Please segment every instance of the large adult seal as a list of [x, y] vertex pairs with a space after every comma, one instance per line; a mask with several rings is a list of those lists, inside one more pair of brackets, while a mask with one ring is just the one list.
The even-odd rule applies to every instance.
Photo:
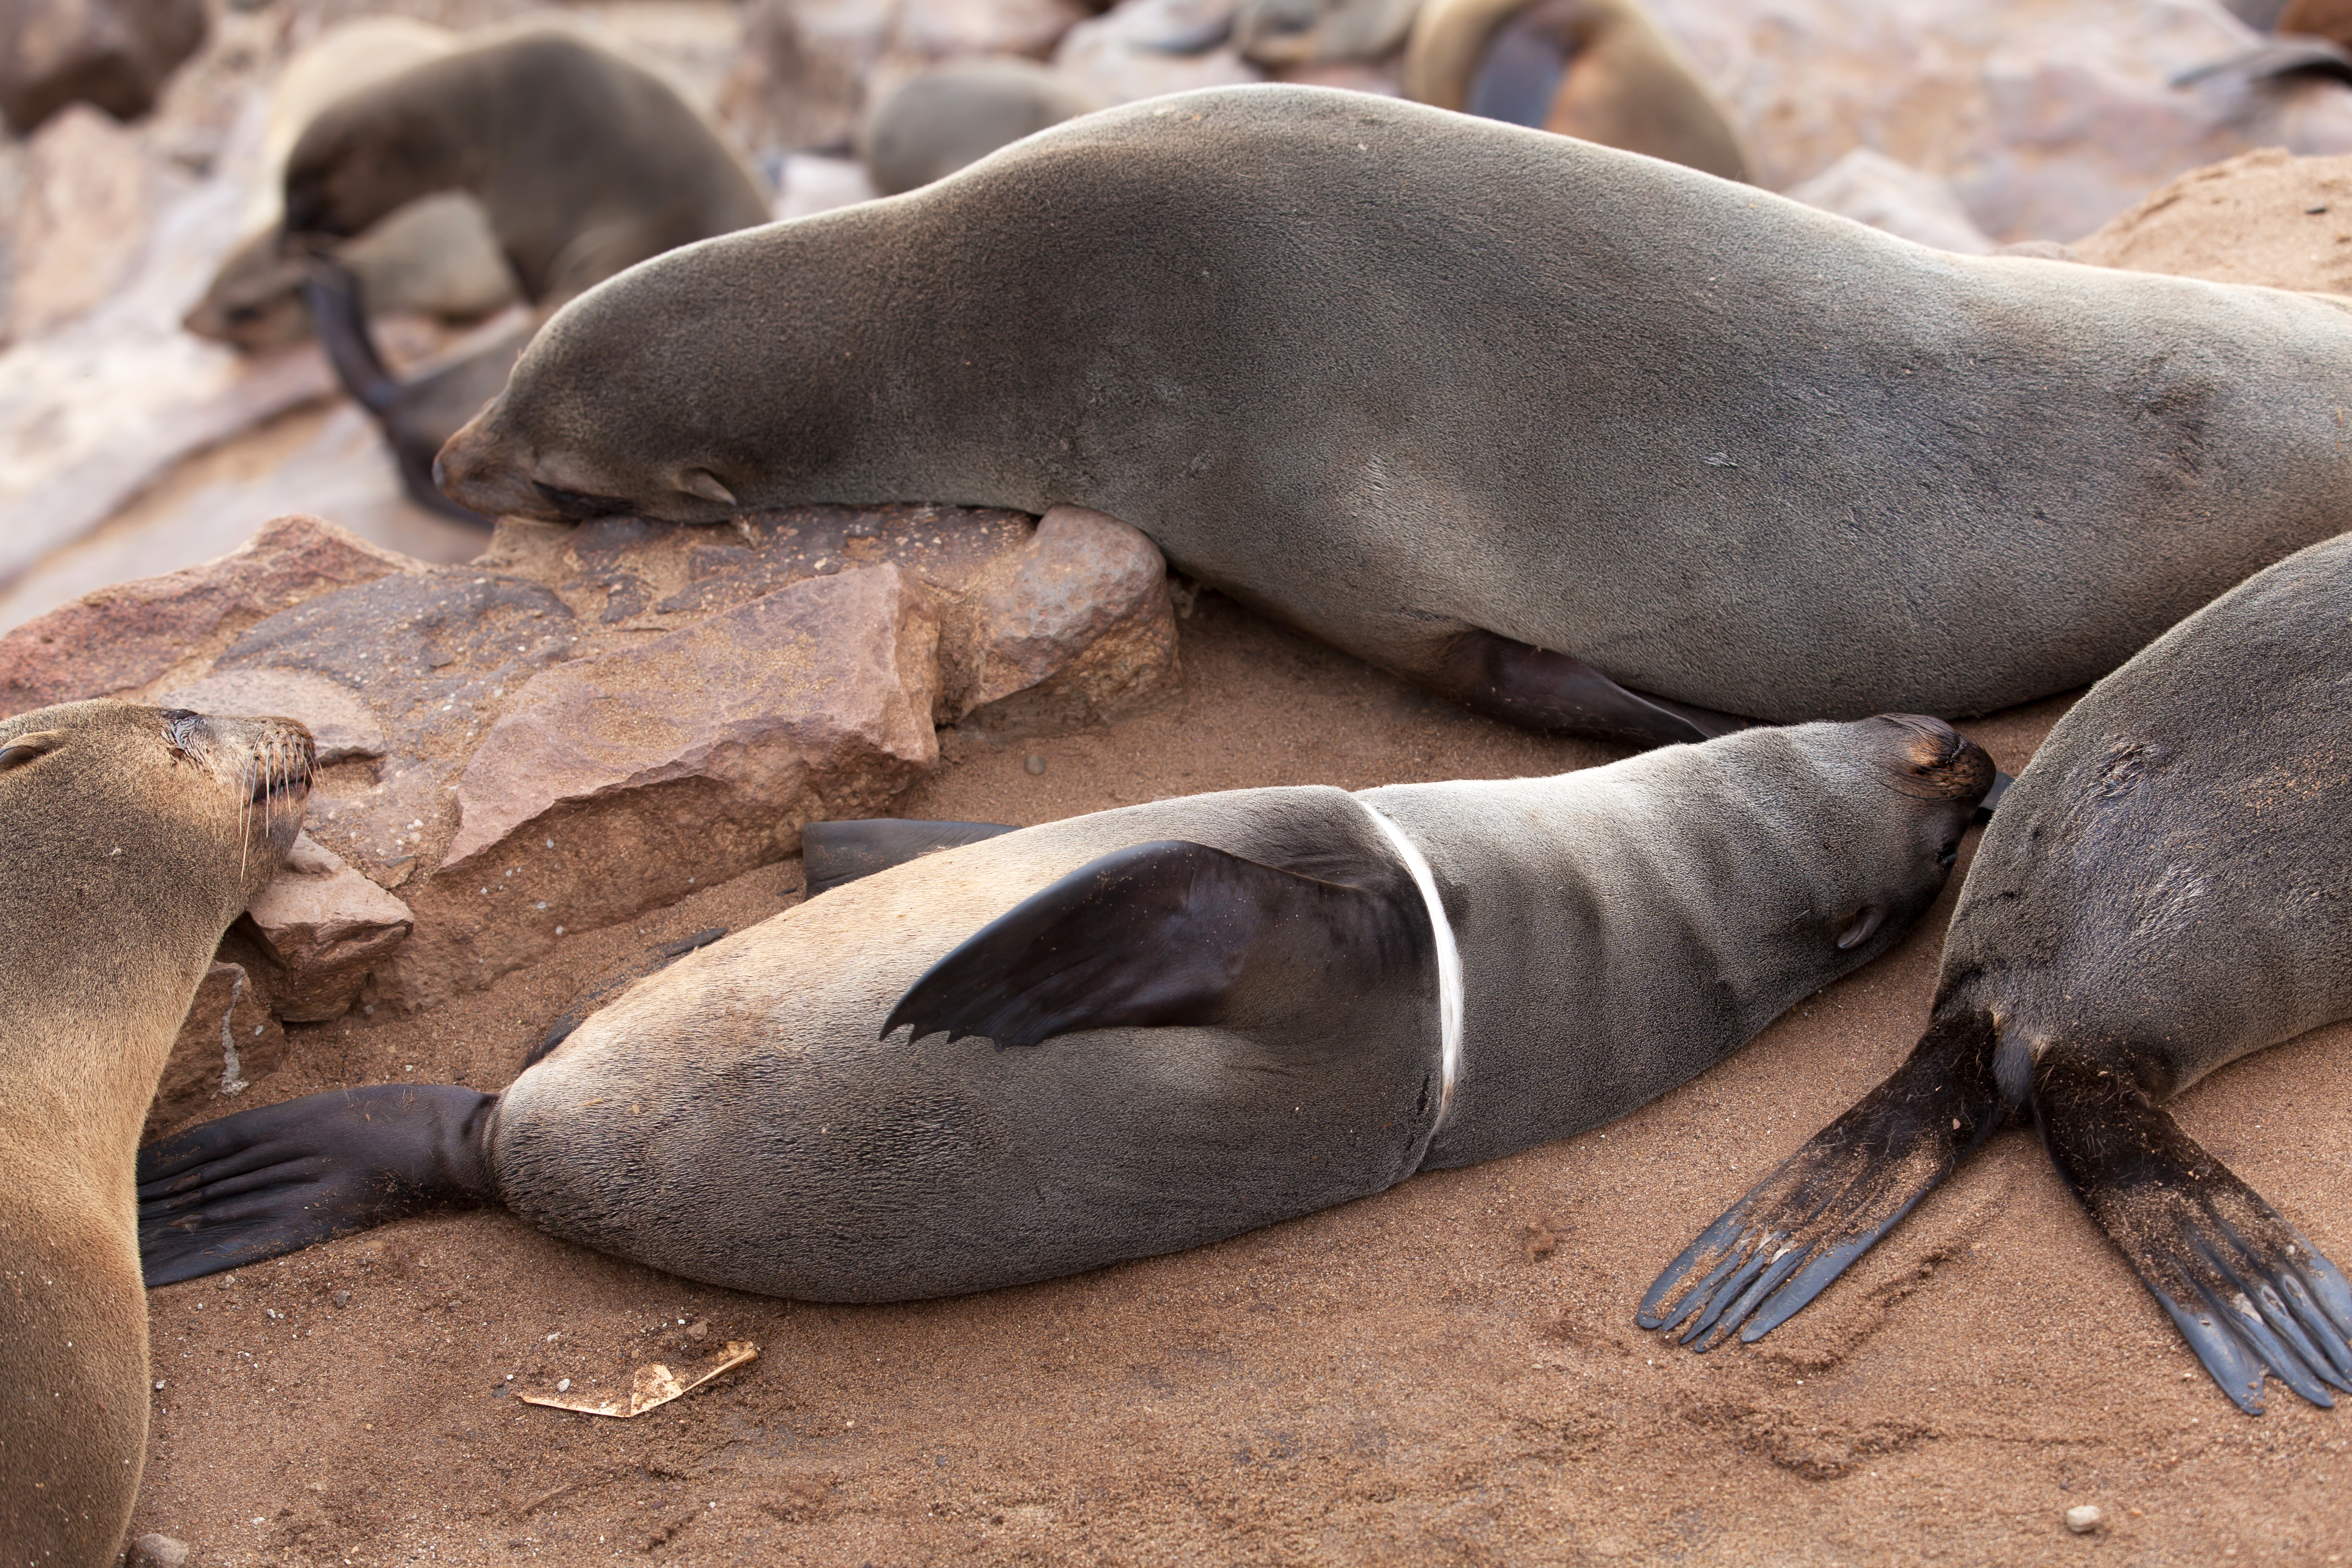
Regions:
[[617, 512], [716, 522], [740, 507], [906, 499], [1038, 510], [1075, 501], [1138, 525], [1184, 571], [1423, 684], [1517, 723], [1684, 740], [1718, 722], [1671, 704], [1769, 720], [1987, 710], [2085, 684], [2253, 571], [2352, 523], [2338, 409], [2352, 408], [2352, 314], [2320, 299], [2199, 280], [1932, 251], [1746, 186], [1581, 142], [1329, 89], [1258, 86], [1172, 96], [1069, 121], [910, 195], [686, 247], [612, 280], [562, 310], [531, 344], [501, 396], [441, 453], [444, 488], [475, 510], [555, 519]]
[[1929, 1026], [1904, 1067], [1749, 1192], [1666, 1269], [1643, 1303], [1640, 1319], [1704, 1350], [1735, 1331], [1752, 1342], [1801, 1309], [2006, 1120], [2032, 1116], [2063, 1180], [2125, 1256], [2222, 1389], [2248, 1413], [2260, 1412], [2266, 1371], [2318, 1405], [2352, 1384], [2352, 1290], [2308, 1239], [2177, 1126], [2159, 1103], [2235, 1058], [2352, 1015], [2352, 858], [2344, 817], [2352, 798], [2352, 537], [2295, 554], [2189, 619], [2096, 687], [2064, 717], [2008, 794], [1974, 860], [1948, 934]]
[[289, 721], [240, 721], [104, 701], [32, 710], [0, 723], [0, 1539], [11, 1562], [94, 1568], [115, 1560], [143, 1468], [148, 1412], [147, 1317], [139, 1263], [132, 1176], [139, 1136], [171, 1046], [225, 929], [276, 873], [299, 826], [314, 755], [308, 733]]
[[1552, 779], [1340, 790], [1278, 787], [1171, 800], [1014, 831], [897, 824], [812, 837], [813, 884], [904, 854], [920, 858], [848, 883], [667, 967], [595, 1013], [499, 1096], [402, 1084], [310, 1097], [198, 1127], [142, 1155], [142, 1233], [151, 1283], [195, 1277], [438, 1202], [500, 1202], [548, 1232], [695, 1279], [757, 1291], [836, 1301], [922, 1298], [1033, 1280], [1204, 1243], [1606, 1121], [1693, 1076], [1747, 1040], [1788, 1005], [1888, 946], [1935, 899], [1991, 764], [1939, 721], [1886, 719], [1752, 731]]
[[1749, 177], [1747, 153], [1723, 107], [1701, 81], [1687, 57], [1635, 0], [1427, 0], [1416, 16], [1403, 68], [1405, 93], [1417, 101], [1567, 135], [1668, 160], [1734, 181]]
[[[289, 245], [322, 247], [347, 239], [421, 198], [454, 191], [477, 199], [527, 301], [548, 310], [602, 279], [677, 246], [769, 221], [768, 204], [744, 163], [662, 78], [565, 27], [534, 26], [434, 57], [341, 97], [312, 116], [286, 159], [283, 226]], [[364, 291], [346, 270], [329, 285], [352, 291], [350, 300], [312, 293], [321, 340], [347, 388], [376, 415], [412, 493], [428, 505], [448, 506], [429, 478], [434, 453], [500, 384], [529, 334], [527, 328], [436, 374], [431, 385], [411, 390], [388, 381], [368, 335]]]

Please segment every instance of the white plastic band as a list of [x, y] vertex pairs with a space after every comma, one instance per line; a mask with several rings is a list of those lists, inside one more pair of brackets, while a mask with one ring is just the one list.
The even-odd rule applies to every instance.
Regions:
[[1439, 897], [1433, 874], [1422, 852], [1392, 820], [1356, 796], [1396, 849], [1423, 897], [1433, 930], [1438, 966], [1442, 1083], [1439, 1121], [1449, 1111], [1460, 1069], [1465, 1012], [1465, 988], [1458, 948], [1454, 931]]

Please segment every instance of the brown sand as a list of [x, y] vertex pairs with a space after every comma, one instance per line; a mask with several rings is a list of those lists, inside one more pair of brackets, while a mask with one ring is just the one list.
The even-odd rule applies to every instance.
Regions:
[[[2250, 1420], [2225, 1402], [2057, 1181], [2029, 1131], [2007, 1131], [1815, 1306], [1762, 1344], [1694, 1357], [1633, 1328], [1633, 1307], [1659, 1268], [1729, 1201], [1902, 1058], [1926, 1013], [1950, 898], [1893, 954], [1803, 1004], [1747, 1052], [1603, 1130], [1186, 1254], [973, 1298], [884, 1307], [820, 1307], [709, 1289], [551, 1240], [499, 1212], [421, 1219], [152, 1296], [157, 1415], [136, 1528], [190, 1539], [202, 1563], [778, 1563], [1087, 1562], [2331, 1563], [2352, 1557], [2352, 1414], [2315, 1411], [2273, 1385], [2270, 1415]], [[1251, 784], [1513, 775], [1593, 764], [1610, 750], [1503, 731], [1205, 594], [1183, 626], [1184, 695], [1166, 710], [1110, 729], [998, 750], [972, 741], [902, 804], [906, 815], [1033, 822], [1167, 795]], [[406, 1079], [502, 1084], [574, 990], [642, 948], [713, 924], [743, 925], [793, 900], [800, 873], [788, 862], [707, 891], [425, 1016], [299, 1028], [287, 1068], [251, 1091], [254, 1104], [337, 1084]], [[2234, 1066], [2178, 1103], [2183, 1123], [2339, 1259], [2352, 1263], [2352, 1059], [2334, 1029]], [[608, 1393], [656, 1358], [685, 1370], [725, 1339], [756, 1340], [762, 1359], [650, 1415], [624, 1423], [521, 1405], [498, 1390]], [[2056, 700], [1969, 728], [2013, 770], [2065, 706]], [[2085, 1502], [2106, 1510], [2103, 1533], [2070, 1535], [2063, 1514]]]

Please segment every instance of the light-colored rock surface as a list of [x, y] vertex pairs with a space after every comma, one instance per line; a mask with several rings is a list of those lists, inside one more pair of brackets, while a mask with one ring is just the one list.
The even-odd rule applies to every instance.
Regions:
[[1978, 226], [1948, 183], [1866, 148], [1854, 148], [1817, 176], [1788, 190], [1791, 198], [1921, 244], [1962, 254], [1986, 254], [1997, 247]]
[[2297, 158], [2272, 148], [2182, 175], [2072, 247], [2084, 260], [2105, 266], [2352, 296], [2352, 156]]
[[1171, 92], [1265, 79], [1265, 74], [1243, 58], [1231, 43], [1194, 55], [1171, 54], [1152, 46], [1189, 37], [1233, 8], [1225, 0], [1123, 0], [1122, 4], [1071, 29], [1054, 54], [1054, 65], [1100, 102], [1115, 105]]
[[205, 41], [207, 21], [205, 0], [0, 0], [0, 112], [18, 133], [29, 132], [70, 102], [88, 101], [118, 119], [133, 119], [151, 110], [168, 77]]
[[191, 1549], [188, 1543], [174, 1537], [154, 1532], [139, 1535], [130, 1545], [126, 1568], [185, 1568], [191, 1560]]
[[184, 669], [192, 679], [238, 632], [292, 605], [347, 585], [421, 568], [421, 563], [372, 546], [322, 519], [296, 515], [268, 522], [235, 552], [196, 567], [100, 589], [0, 636], [0, 714], [99, 696], [133, 693]]
[[266, 978], [271, 1005], [278, 1016], [289, 1022], [319, 1022], [339, 1017], [352, 1006], [370, 973], [392, 956], [414, 929], [415, 918], [405, 902], [382, 889], [306, 834], [297, 837], [283, 872], [254, 900], [247, 915], [277, 969]]
[[1867, 146], [1952, 184], [1978, 225], [1996, 240], [2072, 239], [2098, 226], [2158, 184], [2190, 168], [2273, 143], [2306, 153], [2352, 152], [2352, 92], [2339, 85], [2305, 81], [2184, 91], [2168, 85], [2174, 75], [2249, 47], [2258, 37], [2215, 0], [2147, 0], [2121, 6], [2096, 0], [1651, 0], [1656, 19], [1688, 49], [1710, 86], [1729, 104], [1754, 155], [1759, 183], [1779, 191], [1815, 176], [1855, 146]]
[[219, 1100], [237, 1094], [280, 1065], [286, 1043], [284, 1030], [241, 964], [215, 962], [206, 973], [172, 1048], [147, 1124], [151, 1132], [226, 1111]]
[[152, 217], [150, 195], [156, 174], [139, 138], [94, 107], [73, 103], [49, 119], [26, 142], [20, 196], [13, 218], [14, 266], [7, 290], [5, 321], [0, 322], [0, 344], [38, 336], [88, 311], [122, 282], [137, 258]]
[[877, 197], [877, 194], [861, 163], [853, 158], [794, 153], [782, 160], [772, 211], [779, 221], [810, 216]]

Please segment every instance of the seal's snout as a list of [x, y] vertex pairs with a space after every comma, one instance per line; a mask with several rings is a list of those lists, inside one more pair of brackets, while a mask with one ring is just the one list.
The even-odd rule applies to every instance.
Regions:
[[1895, 789], [1915, 798], [1964, 801], [1973, 808], [1993, 786], [1998, 772], [1988, 752], [1939, 719], [1923, 715], [1888, 714], [1876, 716], [1875, 722], [1894, 727], [1895, 746], [1893, 761]]
[[503, 402], [496, 401], [451, 436], [436, 457], [432, 468], [433, 483], [449, 499], [484, 517], [494, 518], [506, 515], [549, 516], [549, 508], [519, 466], [507, 457], [504, 444], [490, 424]]

